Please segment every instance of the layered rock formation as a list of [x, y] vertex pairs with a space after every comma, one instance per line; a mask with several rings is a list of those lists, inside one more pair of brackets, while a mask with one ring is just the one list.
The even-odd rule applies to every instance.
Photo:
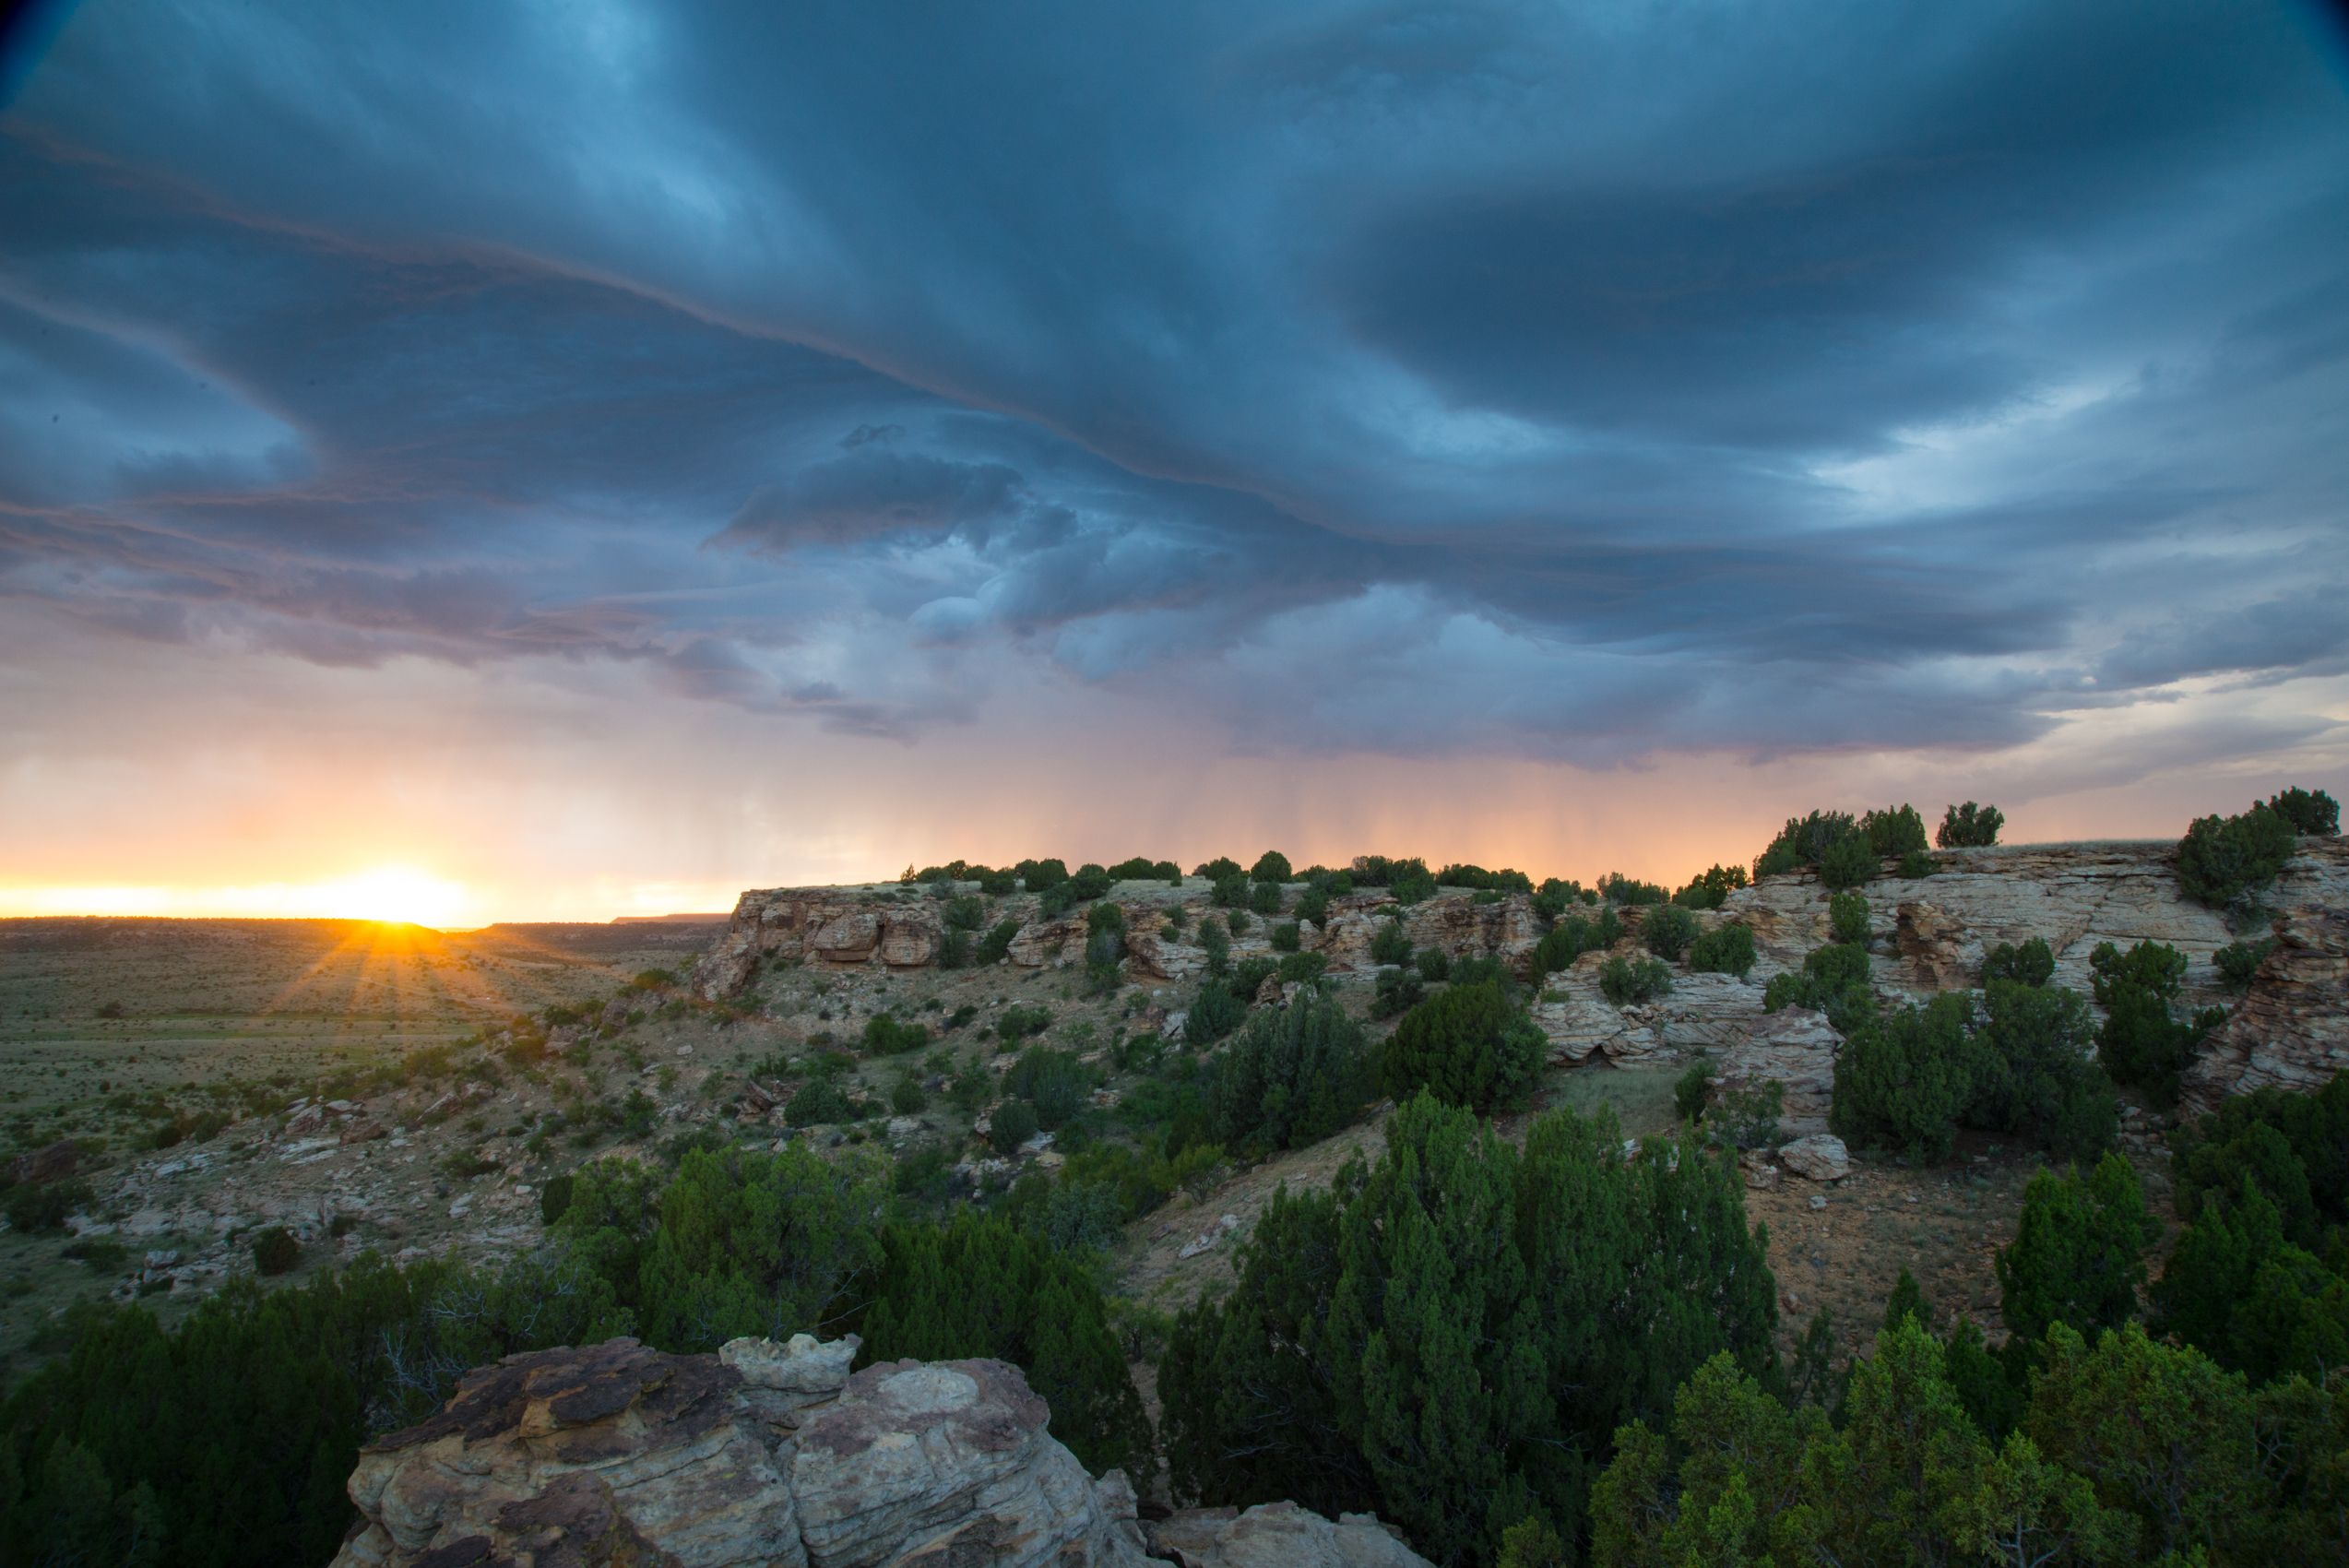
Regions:
[[[2232, 1002], [2219, 990], [2211, 955], [2236, 938], [2220, 915], [2182, 897], [2169, 841], [2011, 846], [1941, 851], [1930, 878], [1878, 877], [1862, 887], [1871, 906], [1873, 984], [1888, 1002], [1977, 985], [1983, 957], [1999, 944], [2045, 939], [2056, 956], [2056, 983], [2090, 990], [2089, 956], [2100, 943], [2166, 942], [2187, 955], [2189, 1007]], [[1827, 891], [1812, 874], [1776, 876], [1736, 894], [1699, 923], [1741, 922], [1755, 932], [1758, 961], [1746, 978], [1680, 972], [1669, 994], [1650, 1004], [1617, 1007], [1599, 992], [1599, 953], [1548, 979], [1534, 1012], [1560, 1064], [1596, 1061], [1623, 1066], [1712, 1052], [1722, 1078], [1733, 1085], [1774, 1078], [1786, 1086], [1789, 1128], [1822, 1127], [1838, 1037], [1817, 1015], [1766, 1016], [1761, 1007], [1765, 982], [1829, 941]], [[2280, 945], [2189, 1082], [2195, 1103], [2269, 1082], [2306, 1087], [2341, 1066], [2346, 1014], [2338, 923], [2349, 916], [2349, 838], [2306, 838], [2270, 894]], [[711, 1000], [739, 993], [765, 957], [904, 969], [935, 963], [943, 934], [934, 899], [899, 890], [781, 889], [743, 894], [726, 934], [696, 968], [695, 988]], [[1402, 911], [1411, 945], [1460, 957], [1499, 957], [1525, 975], [1544, 928], [1528, 897], [1446, 890]], [[1204, 890], [1126, 885], [1112, 895], [1125, 913], [1128, 965], [1139, 977], [1187, 983], [1204, 967], [1195, 932], [1213, 910]], [[1301, 925], [1299, 943], [1341, 974], [1372, 970], [1371, 943], [1394, 909], [1384, 891], [1368, 890], [1331, 899], [1326, 921]], [[994, 917], [1020, 921], [1007, 961], [1029, 968], [1081, 963], [1086, 927], [1080, 917], [1041, 918], [1032, 898], [1007, 899]], [[1262, 919], [1233, 947], [1240, 958], [1269, 950]], [[1625, 947], [1636, 946], [1637, 909], [1626, 911]], [[1167, 918], [1176, 904], [1185, 911], [1180, 931]]]
[[2207, 1111], [2226, 1096], [2274, 1086], [2305, 1093], [2322, 1087], [2335, 1074], [2349, 1068], [2349, 912], [2338, 909], [2297, 909], [2277, 918], [2273, 931], [2276, 944], [2260, 968], [2245, 999], [2210, 1037], [2186, 1077], [2182, 1095], [2188, 1104]]
[[[439, 1415], [367, 1446], [348, 1485], [361, 1515], [334, 1568], [828, 1568], [1120, 1565], [1145, 1568], [1153, 1557], [1123, 1476], [1090, 1477], [1047, 1429], [1049, 1412], [1015, 1368], [995, 1360], [882, 1363], [850, 1374], [855, 1339], [823, 1344], [802, 1335], [787, 1344], [737, 1339], [715, 1356], [667, 1355], [628, 1339], [510, 1358], [469, 1374]], [[1153, 1525], [1170, 1543], [1162, 1554], [1199, 1568], [1277, 1562], [1334, 1568], [1413, 1568], [1421, 1562], [1370, 1520], [1352, 1515], [1335, 1523], [1280, 1504], [1274, 1508], [1179, 1515]]]

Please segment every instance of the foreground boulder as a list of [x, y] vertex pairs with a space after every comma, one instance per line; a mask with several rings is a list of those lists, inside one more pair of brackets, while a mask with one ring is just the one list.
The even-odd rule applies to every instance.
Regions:
[[[834, 1568], [1106, 1565], [1142, 1568], [1149, 1562], [1131, 1485], [1116, 1471], [1096, 1480], [1047, 1430], [1049, 1412], [1016, 1368], [993, 1360], [882, 1363], [850, 1373], [857, 1340], [821, 1343], [803, 1334], [788, 1342], [734, 1340], [716, 1355], [666, 1355], [626, 1338], [509, 1358], [469, 1374], [440, 1414], [365, 1447], [348, 1486], [361, 1515], [334, 1568]], [[1272, 1562], [1413, 1568], [1420, 1562], [1373, 1521], [1351, 1515], [1336, 1524], [1285, 1504], [1248, 1511], [1196, 1511], [1159, 1523], [1192, 1568]]]
[[1230, 1508], [1199, 1509], [1179, 1513], [1147, 1526], [1151, 1550], [1156, 1555], [1187, 1568], [1430, 1568], [1430, 1564], [1370, 1515], [1347, 1514], [1335, 1522], [1287, 1502], [1254, 1506], [1243, 1512]]

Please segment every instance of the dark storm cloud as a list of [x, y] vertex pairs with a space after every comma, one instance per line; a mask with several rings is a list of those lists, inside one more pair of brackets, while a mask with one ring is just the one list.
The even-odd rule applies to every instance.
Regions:
[[1552, 7], [1385, 6], [787, 9], [604, 3], [560, 14], [459, 6], [83, 8], [0, 128], [0, 588], [134, 639], [223, 638], [338, 665], [552, 656], [639, 668], [666, 695], [896, 737], [972, 718], [988, 694], [975, 659], [996, 654], [1189, 709], [1251, 742], [1631, 759], [1673, 746], [2012, 745], [2074, 710], [2208, 673], [2275, 681], [2342, 668], [2336, 594], [2260, 581], [2285, 556], [2338, 551], [2349, 483], [2349, 123], [2333, 45], [2307, 12], [2217, 4]]

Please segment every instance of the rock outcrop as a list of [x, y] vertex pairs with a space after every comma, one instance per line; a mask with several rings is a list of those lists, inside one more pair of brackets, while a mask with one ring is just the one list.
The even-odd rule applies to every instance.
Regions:
[[1190, 1510], [1145, 1526], [1152, 1553], [1185, 1568], [1427, 1568], [1427, 1562], [1370, 1515], [1342, 1515], [1334, 1522], [1287, 1502], [1254, 1506], [1243, 1512], [1229, 1508]]
[[2209, 1036], [2184, 1080], [2183, 1100], [2199, 1110], [2211, 1111], [2222, 1098], [2270, 1086], [2311, 1092], [2349, 1066], [2349, 910], [2301, 909], [2276, 919], [2273, 933], [2276, 944], [2255, 976], [2249, 991], [2224, 1023]]
[[[1151, 1562], [1131, 1485], [1116, 1471], [1096, 1480], [1048, 1431], [1049, 1412], [1015, 1368], [995, 1360], [882, 1363], [850, 1373], [856, 1340], [820, 1343], [804, 1334], [787, 1343], [736, 1339], [716, 1355], [665, 1355], [629, 1339], [513, 1357], [470, 1373], [437, 1416], [367, 1445], [348, 1485], [362, 1517], [335, 1560], [336, 1568], [875, 1568], [881, 1565], [1144, 1568]], [[1209, 1568], [1272, 1562], [1414, 1568], [1422, 1562], [1365, 1515], [1333, 1522], [1284, 1503], [1264, 1508], [1195, 1512], [1157, 1522], [1177, 1561]]]
[[[1872, 984], [1889, 1004], [1978, 984], [1983, 958], [1999, 944], [2046, 940], [2056, 958], [2056, 983], [2088, 992], [2090, 955], [2100, 943], [2166, 942], [2189, 957], [2185, 1007], [2226, 1004], [2211, 956], [2236, 937], [2218, 913], [2185, 898], [2177, 884], [2173, 842], [2145, 841], [2008, 846], [1940, 851], [1933, 876], [1912, 880], [1883, 874], [1862, 886], [1870, 905]], [[1548, 979], [1534, 1011], [1557, 1063], [1631, 1065], [1711, 1052], [1725, 1086], [1782, 1082], [1789, 1132], [1822, 1131], [1839, 1038], [1817, 1015], [1763, 1014], [1763, 987], [1830, 940], [1826, 890], [1811, 873], [1796, 873], [1737, 891], [1699, 924], [1741, 923], [1754, 932], [1758, 956], [1746, 978], [1680, 971], [1665, 997], [1619, 1007], [1600, 992], [1598, 953]], [[2276, 953], [2189, 1079], [2193, 1104], [2269, 1083], [2307, 1087], [2343, 1065], [2344, 1016], [2340, 922], [2349, 919], [2349, 838], [2304, 838], [2269, 896], [2280, 936]], [[694, 972], [696, 991], [713, 1000], [739, 993], [769, 954], [806, 962], [905, 969], [934, 963], [944, 938], [934, 898], [894, 889], [786, 889], [744, 894], [725, 935]], [[1528, 897], [1446, 889], [1400, 913], [1412, 946], [1462, 957], [1498, 956], [1526, 976], [1543, 928]], [[1111, 895], [1124, 911], [1128, 965], [1138, 977], [1183, 984], [1204, 968], [1195, 932], [1214, 911], [1204, 889], [1124, 885]], [[1299, 948], [1322, 955], [1336, 975], [1373, 970], [1372, 940], [1396, 909], [1383, 889], [1332, 897], [1324, 921], [1300, 925]], [[1042, 917], [1033, 897], [1006, 899], [989, 918], [1019, 921], [1006, 961], [1029, 968], [1082, 962], [1086, 926], [1080, 916]], [[1269, 951], [1266, 921], [1232, 945], [1238, 958]], [[1619, 950], [1634, 949], [1642, 910], [1630, 909]], [[1167, 911], [1179, 904], [1186, 916], [1178, 932]]]

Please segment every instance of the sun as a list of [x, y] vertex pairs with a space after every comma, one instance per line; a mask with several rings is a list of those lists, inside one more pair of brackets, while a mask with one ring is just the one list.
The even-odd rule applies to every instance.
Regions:
[[468, 903], [466, 889], [459, 884], [429, 875], [411, 867], [394, 865], [378, 867], [323, 886], [320, 890], [325, 906], [321, 912], [331, 918], [369, 920], [380, 922], [443, 926], [454, 920]]

